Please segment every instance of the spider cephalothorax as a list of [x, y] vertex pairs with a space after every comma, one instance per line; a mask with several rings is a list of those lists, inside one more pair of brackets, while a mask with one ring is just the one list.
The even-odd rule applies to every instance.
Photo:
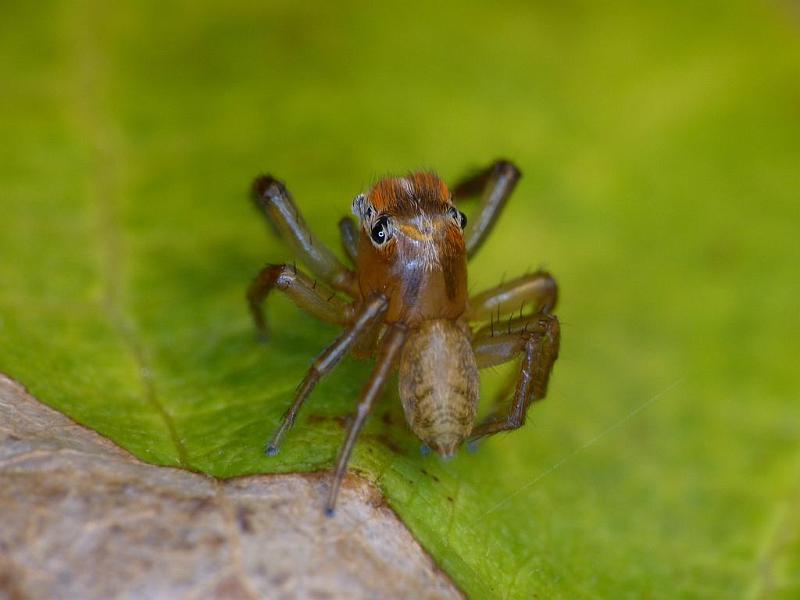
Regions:
[[[560, 331], [557, 318], [551, 314], [557, 295], [555, 280], [544, 271], [527, 275], [467, 298], [467, 259], [479, 249], [519, 178], [519, 170], [507, 161], [497, 161], [491, 167], [455, 186], [453, 193], [434, 173], [422, 172], [379, 180], [367, 193], [358, 195], [352, 203], [358, 224], [347, 218], [339, 222], [344, 247], [355, 269], [348, 269], [310, 233], [282, 183], [267, 175], [256, 180], [253, 190], [256, 202], [309, 268], [334, 294], [289, 265], [267, 265], [249, 288], [248, 297], [257, 327], [266, 335], [266, 323], [260, 305], [274, 286], [283, 291], [300, 307], [320, 319], [344, 326], [344, 332], [315, 360], [267, 447], [267, 454], [276, 454], [282, 439], [314, 385], [350, 351], [358, 355], [376, 354], [376, 366], [364, 389], [339, 457], [326, 509], [331, 512], [357, 435], [391, 371], [398, 369], [400, 397], [409, 427], [425, 444], [445, 457], [452, 456], [463, 441], [521, 427], [531, 401], [544, 397], [549, 377], [558, 353]], [[511, 403], [502, 398], [483, 422], [475, 424], [479, 392], [478, 369], [508, 361], [521, 356], [519, 374]], [[481, 202], [469, 227], [465, 216], [454, 204], [454, 200], [482, 192]], [[351, 302], [343, 302], [336, 292], [350, 296]], [[496, 325], [503, 313], [514, 315]]]
[[390, 302], [384, 322], [402, 321], [410, 325], [432, 318], [458, 318], [466, 310], [466, 255], [462, 228], [467, 219], [453, 206], [451, 195], [445, 184], [436, 175], [429, 173], [415, 173], [403, 178], [387, 178], [380, 181], [365, 195], [358, 195], [352, 206], [360, 221], [360, 229], [356, 267], [360, 292], [364, 298], [381, 291]]

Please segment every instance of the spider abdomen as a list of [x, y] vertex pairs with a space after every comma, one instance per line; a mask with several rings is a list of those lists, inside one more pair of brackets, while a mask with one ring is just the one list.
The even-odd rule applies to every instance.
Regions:
[[410, 332], [404, 346], [400, 362], [399, 391], [407, 422], [413, 431], [423, 442], [443, 456], [450, 457], [472, 430], [476, 414], [479, 391], [478, 371], [469, 338], [458, 322], [445, 319], [436, 319], [423, 322]]

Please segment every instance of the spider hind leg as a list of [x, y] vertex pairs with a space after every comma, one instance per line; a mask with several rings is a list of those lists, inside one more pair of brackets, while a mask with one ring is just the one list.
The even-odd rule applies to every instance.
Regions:
[[527, 411], [532, 403], [545, 397], [549, 378], [559, 351], [560, 335], [560, 327], [558, 319], [554, 315], [540, 314], [514, 319], [508, 322], [508, 329], [496, 335], [487, 327], [477, 331], [473, 346], [478, 366], [483, 368], [500, 364], [511, 360], [521, 355], [521, 362], [511, 403], [504, 411], [497, 409], [473, 429], [469, 439], [474, 440], [501, 432], [513, 430], [520, 427], [524, 424]]

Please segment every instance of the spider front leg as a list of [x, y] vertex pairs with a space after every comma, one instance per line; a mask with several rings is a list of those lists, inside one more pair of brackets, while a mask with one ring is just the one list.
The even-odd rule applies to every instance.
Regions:
[[291, 246], [296, 256], [319, 278], [337, 290], [347, 293], [352, 297], [357, 296], [357, 283], [355, 274], [344, 266], [329, 249], [312, 234], [283, 183], [267, 174], [256, 179], [252, 185], [252, 193], [257, 206], [262, 209], [270, 222], [278, 231], [283, 239]]
[[267, 265], [261, 270], [248, 289], [247, 296], [252, 317], [262, 339], [267, 339], [268, 330], [262, 304], [272, 289], [276, 288], [284, 293], [299, 307], [322, 321], [337, 324], [345, 324], [351, 315], [350, 306], [336, 297], [334, 293], [324, 289], [293, 266], [285, 265]]
[[452, 190], [452, 196], [456, 200], [481, 194], [480, 204], [476, 212], [471, 217], [464, 233], [465, 243], [468, 258], [472, 258], [489, 234], [521, 176], [520, 170], [511, 162], [504, 160], [497, 160], [486, 169], [471, 177], [465, 179], [456, 184]]
[[316, 358], [303, 380], [298, 387], [293, 402], [284, 414], [280, 424], [267, 446], [266, 454], [273, 456], [278, 453], [281, 440], [286, 432], [293, 424], [302, 405], [317, 383], [334, 368], [347, 353], [362, 334], [384, 315], [388, 305], [387, 300], [382, 296], [377, 296], [363, 306], [353, 322], [344, 331], [341, 335]]
[[500, 432], [516, 429], [524, 424], [527, 410], [532, 403], [545, 397], [549, 378], [559, 350], [560, 328], [558, 320], [555, 316], [546, 314], [537, 314], [529, 317], [517, 318], [508, 322], [507, 330], [497, 333], [485, 327], [476, 333], [473, 343], [473, 349], [478, 367], [485, 368], [509, 361], [521, 354], [522, 358], [514, 395], [505, 416], [496, 411], [474, 429], [469, 439], [473, 440]]
[[342, 480], [357, 437], [375, 401], [379, 396], [396, 363], [398, 356], [406, 337], [406, 329], [402, 326], [396, 324], [388, 329], [382, 340], [379, 352], [370, 378], [361, 393], [361, 398], [357, 407], [355, 418], [351, 421], [344, 443], [339, 452], [326, 507], [326, 513], [332, 516]]

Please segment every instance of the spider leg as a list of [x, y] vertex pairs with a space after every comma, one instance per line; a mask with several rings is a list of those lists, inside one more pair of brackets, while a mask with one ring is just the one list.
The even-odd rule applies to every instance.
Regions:
[[505, 415], [497, 411], [473, 429], [469, 439], [473, 440], [500, 432], [516, 429], [524, 424], [527, 410], [532, 403], [545, 397], [549, 378], [559, 350], [560, 330], [558, 319], [553, 315], [537, 314], [529, 317], [517, 318], [508, 322], [508, 326], [494, 336], [486, 327], [477, 333], [472, 344], [478, 367], [483, 368], [509, 361], [521, 354], [522, 358], [518, 377], [512, 401]]
[[269, 456], [277, 455], [282, 438], [286, 432], [293, 424], [302, 405], [317, 383], [334, 368], [350, 349], [363, 331], [367, 329], [384, 314], [388, 305], [386, 299], [382, 296], [377, 296], [365, 304], [354, 320], [333, 343], [326, 348], [314, 361], [303, 380], [297, 388], [293, 402], [284, 414], [279, 426], [268, 443], [266, 451]]
[[[513, 330], [515, 320], [501, 320], [499, 315], [519, 311], [520, 315], [517, 320], [521, 319], [524, 325], [532, 318], [521, 314], [527, 304], [529, 314], [548, 313], [555, 307], [558, 295], [557, 282], [548, 272], [539, 271], [523, 276], [484, 291], [470, 298], [468, 318], [474, 321], [484, 321], [490, 318], [490, 324], [478, 331], [478, 335], [506, 335]], [[495, 395], [492, 411], [485, 421], [495, 420], [502, 411], [508, 397], [512, 395], [519, 375], [512, 374], [503, 383]]]
[[531, 313], [549, 313], [556, 305], [558, 293], [557, 282], [548, 272], [538, 271], [523, 276], [484, 291], [469, 299], [469, 319], [475, 321], [484, 321], [499, 313], [506, 314], [520, 311], [527, 302], [532, 309]]
[[348, 462], [358, 435], [375, 401], [379, 396], [385, 384], [395, 365], [399, 352], [402, 348], [406, 334], [405, 328], [399, 325], [395, 325], [388, 329], [381, 343], [375, 366], [368, 381], [362, 391], [355, 415], [349, 426], [344, 443], [339, 451], [326, 506], [326, 514], [332, 515], [342, 480], [345, 474]]
[[375, 321], [373, 324], [366, 328], [353, 345], [351, 352], [354, 357], [360, 359], [366, 359], [375, 356], [377, 345], [381, 334], [386, 326], [380, 321]]
[[281, 236], [292, 248], [296, 256], [307, 265], [314, 275], [334, 288], [355, 297], [357, 293], [356, 275], [344, 266], [329, 249], [312, 234], [283, 183], [269, 175], [256, 178], [252, 185], [252, 193], [256, 204], [265, 214], [269, 221], [278, 231]]
[[250, 310], [255, 324], [261, 337], [267, 339], [268, 329], [262, 304], [272, 289], [276, 288], [284, 293], [299, 307], [322, 321], [339, 324], [346, 324], [351, 316], [349, 305], [299, 271], [292, 265], [267, 265], [259, 273], [248, 288], [247, 297]]
[[471, 217], [464, 233], [467, 254], [469, 258], [473, 257], [489, 234], [512, 192], [521, 175], [520, 170], [511, 162], [504, 160], [497, 160], [486, 169], [471, 177], [462, 180], [453, 187], [452, 194], [455, 200], [481, 194], [480, 203], [476, 211]]
[[512, 371], [504, 378], [500, 386], [496, 391], [493, 400], [492, 409], [488, 418], [489, 419], [494, 418], [502, 412], [503, 406], [508, 404], [508, 398], [513, 397], [516, 387], [517, 381], [520, 373]]
[[355, 265], [356, 263], [358, 251], [358, 241], [359, 235], [357, 226], [353, 219], [349, 217], [344, 217], [338, 222], [341, 239], [344, 250], [351, 262]]

